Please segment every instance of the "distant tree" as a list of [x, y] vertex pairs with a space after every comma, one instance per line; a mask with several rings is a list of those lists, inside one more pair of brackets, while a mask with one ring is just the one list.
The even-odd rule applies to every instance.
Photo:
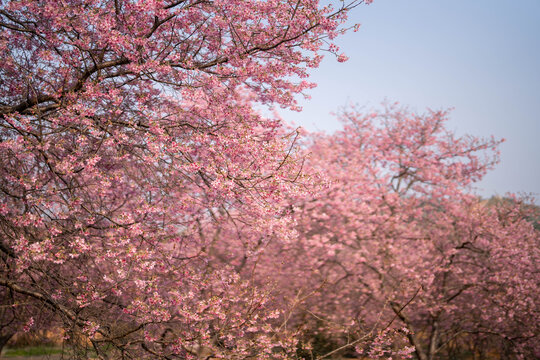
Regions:
[[419, 360], [457, 358], [469, 352], [480, 358], [489, 358], [486, 352], [498, 353], [505, 358], [533, 358], [539, 354], [539, 297], [540, 233], [529, 220], [537, 208], [525, 206], [518, 201], [489, 204], [469, 194], [469, 184], [480, 179], [495, 162], [498, 141], [455, 136], [445, 128], [447, 113], [431, 111], [424, 115], [418, 115], [391, 105], [384, 111], [364, 114], [353, 109], [339, 115], [345, 128], [331, 135], [314, 134], [308, 147], [310, 154], [306, 167], [327, 179], [326, 186], [306, 199], [298, 199], [293, 208], [300, 240], [292, 244], [277, 244], [275, 249], [266, 253], [270, 258], [275, 252], [282, 263], [282, 286], [290, 288], [290, 296], [311, 294], [297, 309], [297, 323], [307, 322], [317, 332], [334, 338], [341, 333], [341, 344], [370, 356], [388, 356], [395, 352], [389, 344], [374, 348], [374, 337], [382, 331], [394, 330], [406, 337]]

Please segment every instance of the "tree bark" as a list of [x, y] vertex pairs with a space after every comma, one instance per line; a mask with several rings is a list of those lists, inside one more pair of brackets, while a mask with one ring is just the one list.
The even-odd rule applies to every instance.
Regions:
[[409, 332], [407, 336], [412, 346], [414, 346], [416, 355], [419, 360], [428, 360], [428, 356], [422, 347], [421, 342], [414, 333], [413, 329], [409, 321], [403, 313], [401, 308], [397, 303], [392, 303], [391, 306], [393, 310], [402, 322], [406, 325]]
[[0, 355], [1, 353], [3, 348], [12, 337], [15, 334], [13, 333], [7, 333], [9, 334], [1, 335], [0, 336]]

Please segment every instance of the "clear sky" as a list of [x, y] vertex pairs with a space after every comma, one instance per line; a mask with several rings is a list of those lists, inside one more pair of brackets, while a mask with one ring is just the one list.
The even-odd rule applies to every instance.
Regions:
[[320, 67], [312, 72], [312, 79], [319, 87], [310, 91], [311, 100], [301, 101], [304, 110], [300, 113], [282, 111], [283, 117], [311, 130], [333, 131], [341, 126], [330, 113], [348, 104], [356, 104], [370, 108], [376, 107], [385, 100], [397, 101], [413, 110], [422, 112], [427, 107], [434, 109], [454, 108], [448, 126], [457, 133], [506, 139], [501, 148], [501, 163], [477, 185], [482, 196], [503, 195], [508, 192], [533, 194], [539, 204], [540, 194], [540, 0], [451, 0], [375, 0], [370, 6], [358, 6], [350, 15], [349, 22], [362, 24], [358, 33], [349, 32], [337, 42], [350, 59], [344, 63], [339, 63], [331, 56], [327, 56]]

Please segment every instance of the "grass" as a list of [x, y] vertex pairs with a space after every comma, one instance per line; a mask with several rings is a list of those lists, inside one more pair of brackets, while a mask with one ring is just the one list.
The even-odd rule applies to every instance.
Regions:
[[32, 347], [16, 348], [8, 348], [3, 352], [2, 357], [8, 358], [11, 357], [40, 356], [44, 356], [58, 354], [62, 354], [62, 349], [60, 348], [48, 346], [30, 346]]

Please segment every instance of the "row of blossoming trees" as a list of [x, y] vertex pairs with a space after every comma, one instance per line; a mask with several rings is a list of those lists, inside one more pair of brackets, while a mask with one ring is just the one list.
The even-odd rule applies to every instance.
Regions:
[[280, 119], [261, 115], [260, 106], [296, 107], [294, 96], [313, 86], [305, 80], [309, 68], [317, 67], [323, 50], [344, 58], [332, 41], [342, 31], [347, 12], [364, 1], [340, 2], [324, 6], [313, 0], [256, 1], [252, 0], [103, 0], [29, 1], [1, 1], [0, 14], [0, 266], [0, 348], [16, 333], [54, 328], [74, 348], [91, 347], [93, 356], [104, 359], [177, 359], [216, 358], [232, 359], [323, 358], [339, 353], [359, 356], [431, 359], [455, 357], [468, 352], [478, 357], [493, 355], [528, 359], [539, 355], [539, 233], [534, 227], [537, 210], [518, 199], [485, 203], [466, 192], [496, 160], [497, 141], [455, 137], [444, 128], [445, 112], [415, 115], [393, 105], [373, 114], [350, 110], [341, 115], [345, 129], [332, 135], [304, 134], [286, 127]]

